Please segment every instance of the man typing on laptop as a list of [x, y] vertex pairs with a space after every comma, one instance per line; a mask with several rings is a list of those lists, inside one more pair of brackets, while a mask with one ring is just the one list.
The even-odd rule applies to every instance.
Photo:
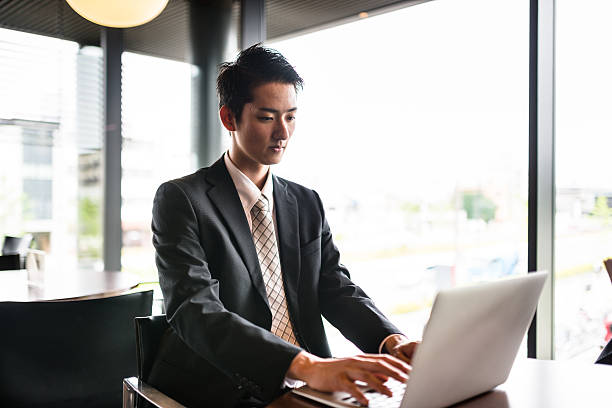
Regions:
[[[170, 329], [164, 336], [150, 379], [151, 384], [188, 406], [250, 406], [264, 404], [279, 395], [284, 385], [300, 380], [319, 391], [345, 391], [367, 406], [368, 401], [355, 382], [361, 381], [382, 394], [391, 394], [384, 383], [389, 377], [404, 382], [410, 370], [409, 363], [417, 344], [409, 341], [375, 306], [362, 289], [351, 281], [347, 270], [341, 263], [317, 192], [271, 174], [271, 166], [280, 162], [294, 130], [297, 111], [296, 94], [303, 82], [290, 64], [277, 52], [258, 46], [242, 51], [236, 62], [222, 65], [217, 84], [220, 101], [220, 118], [231, 139], [231, 147], [216, 163], [193, 174], [161, 184], [154, 201], [152, 227], [157, 263]], [[321, 314], [366, 354], [342, 359], [332, 359], [323, 328]]]

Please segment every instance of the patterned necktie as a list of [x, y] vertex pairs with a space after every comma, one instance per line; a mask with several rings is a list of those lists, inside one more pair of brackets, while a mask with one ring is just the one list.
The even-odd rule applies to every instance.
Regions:
[[252, 233], [266, 289], [268, 299], [272, 314], [272, 323], [271, 332], [281, 338], [297, 346], [298, 344], [292, 329], [287, 306], [281, 273], [279, 257], [273, 223], [272, 216], [268, 209], [268, 203], [266, 198], [262, 194], [251, 210], [252, 222]]

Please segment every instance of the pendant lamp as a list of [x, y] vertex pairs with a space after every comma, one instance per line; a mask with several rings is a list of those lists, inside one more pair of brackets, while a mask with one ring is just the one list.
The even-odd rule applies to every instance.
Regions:
[[132, 27], [144, 24], [152, 20], [160, 14], [167, 5], [168, 0], [66, 0], [72, 9], [87, 20], [103, 26], [119, 28], [123, 28]]

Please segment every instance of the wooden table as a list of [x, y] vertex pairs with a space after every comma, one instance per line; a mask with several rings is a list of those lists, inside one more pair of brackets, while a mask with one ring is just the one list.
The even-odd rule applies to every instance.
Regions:
[[140, 283], [140, 277], [129, 273], [110, 271], [100, 272], [86, 271], [64, 272], [46, 272], [34, 281], [29, 280], [27, 270], [12, 270], [10, 271], [0, 271], [0, 301], [39, 301], [72, 300], [111, 296], [116, 295], [134, 288]]
[[[524, 359], [516, 362], [507, 382], [499, 386], [494, 390], [453, 406], [463, 408], [550, 408], [605, 407], [612, 406], [612, 366], [555, 361]], [[291, 394], [286, 394], [267, 406], [271, 408], [300, 407], [305, 408], [322, 407], [322, 405], [311, 402]], [[468, 366], [465, 373], [469, 373]]]

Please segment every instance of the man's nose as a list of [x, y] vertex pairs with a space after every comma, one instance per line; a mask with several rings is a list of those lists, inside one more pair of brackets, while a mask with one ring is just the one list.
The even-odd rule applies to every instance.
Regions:
[[275, 133], [275, 138], [281, 140], [287, 140], [290, 136], [291, 135], [290, 130], [289, 123], [288, 123], [284, 121], [280, 121], [276, 122], [278, 123]]

